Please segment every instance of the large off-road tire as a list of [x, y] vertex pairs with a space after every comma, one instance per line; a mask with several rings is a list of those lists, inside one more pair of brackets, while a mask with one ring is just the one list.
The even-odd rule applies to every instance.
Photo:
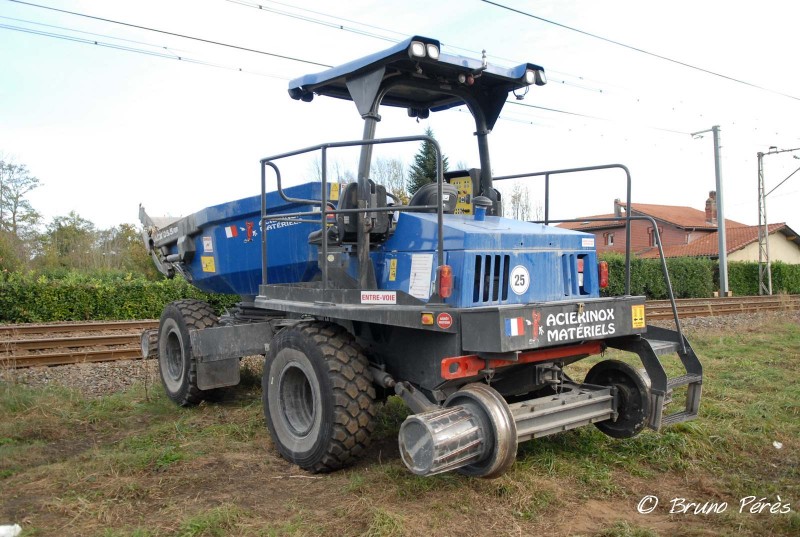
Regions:
[[218, 319], [210, 305], [198, 300], [187, 299], [173, 302], [166, 306], [160, 319], [158, 343], [159, 355], [159, 367], [162, 383], [169, 398], [181, 406], [197, 405], [213, 390], [205, 391], [199, 389], [197, 385], [197, 368], [196, 359], [193, 355], [189, 337], [189, 330], [207, 328], [219, 325]]
[[352, 463], [366, 450], [374, 427], [375, 403], [375, 392], [367, 360], [348, 332], [338, 325], [324, 322], [302, 322], [282, 330], [271, 342], [262, 380], [264, 413], [274, 444], [284, 458], [313, 473], [334, 471]]
[[645, 380], [635, 368], [619, 360], [604, 360], [594, 365], [587, 374], [584, 383], [603, 386], [615, 386], [617, 390], [617, 408], [618, 416], [616, 421], [607, 420], [595, 423], [596, 427], [608, 436], [619, 439], [632, 437], [638, 435], [646, 426], [649, 418], [650, 408], [649, 390]]

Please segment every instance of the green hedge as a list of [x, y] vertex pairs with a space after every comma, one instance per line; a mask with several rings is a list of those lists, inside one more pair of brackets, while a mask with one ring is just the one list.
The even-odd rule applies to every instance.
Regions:
[[[183, 298], [194, 298], [209, 302], [219, 313], [238, 302], [239, 296], [203, 293], [180, 278], [155, 281], [120, 273], [100, 273], [89, 275], [66, 271], [56, 273], [0, 273], [0, 322], [7, 323], [158, 318], [167, 303]], [[716, 261], [694, 258], [673, 258], [666, 261], [676, 298], [709, 298], [718, 287], [718, 267]], [[664, 299], [668, 297], [659, 259], [633, 259], [631, 265], [631, 290], [633, 295], [644, 295], [651, 299]], [[758, 264], [750, 262], [733, 262], [728, 264], [729, 287], [735, 296], [758, 295]], [[772, 264], [773, 293], [800, 294], [800, 266], [777, 262]], [[600, 257], [609, 263], [609, 287], [602, 292], [604, 296], [623, 295], [625, 270], [624, 255], [607, 254]]]
[[[716, 264], [712, 261], [706, 259], [690, 258], [674, 258], [666, 260], [675, 298], [707, 297], [712, 295], [714, 288], [714, 271]], [[645, 259], [633, 258], [631, 262], [631, 295], [644, 295], [651, 299], [668, 299], [667, 289], [660, 260], [656, 259]], [[625, 266], [624, 256], [616, 254], [605, 254], [600, 257], [609, 263], [609, 285], [603, 292], [603, 296], [612, 296], [624, 294]]]
[[101, 277], [70, 274], [58, 280], [44, 275], [13, 273], [0, 280], [0, 322], [9, 323], [92, 320], [112, 320], [158, 318], [167, 303], [183, 298], [195, 298], [209, 302], [219, 313], [238, 302], [239, 296], [203, 293], [180, 278], [169, 280], [151, 281], [140, 278], [126, 277]]
[[[719, 272], [718, 263], [714, 260], [695, 258], [672, 258], [666, 260], [675, 298], [704, 298], [713, 296], [713, 292], [719, 289]], [[644, 295], [651, 299], [666, 299], [667, 295], [660, 259], [640, 259], [634, 258], [631, 263], [631, 292], [635, 295]], [[758, 295], [758, 262], [729, 262], [728, 267], [728, 276], [729, 288], [735, 296]], [[774, 262], [772, 266], [773, 293], [800, 294], [800, 265]], [[603, 292], [604, 296], [622, 295], [624, 291], [624, 256], [616, 254], [605, 254], [600, 257], [609, 263], [609, 287]]]

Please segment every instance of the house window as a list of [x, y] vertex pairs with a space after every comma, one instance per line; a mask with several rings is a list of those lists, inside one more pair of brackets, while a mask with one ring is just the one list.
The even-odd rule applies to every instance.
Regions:
[[606, 233], [605, 236], [605, 245], [608, 246], [613, 246], [614, 244], [614, 233]]
[[[649, 242], [649, 246], [653, 247], [657, 245], [656, 238], [656, 233], [655, 235], [654, 230], [652, 227], [648, 228]], [[658, 231], [660, 236], [663, 232], [663, 228], [659, 227]]]

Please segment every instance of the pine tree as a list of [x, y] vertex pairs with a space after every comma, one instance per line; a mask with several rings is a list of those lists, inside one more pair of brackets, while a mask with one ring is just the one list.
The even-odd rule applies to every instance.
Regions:
[[[414, 157], [414, 164], [412, 164], [409, 176], [408, 187], [409, 193], [412, 195], [423, 186], [436, 181], [436, 154], [433, 144], [426, 140], [422, 142], [420, 149]], [[447, 171], [448, 167], [447, 157], [443, 156], [443, 171]], [[435, 138], [431, 129], [427, 128], [425, 135]]]

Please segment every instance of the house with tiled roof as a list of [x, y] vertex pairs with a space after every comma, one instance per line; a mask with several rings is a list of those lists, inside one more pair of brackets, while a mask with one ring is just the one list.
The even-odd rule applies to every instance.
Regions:
[[[630, 216], [650, 216], [656, 221], [665, 257], [700, 257], [719, 258], [718, 224], [716, 214], [716, 193], [712, 191], [706, 201], [705, 212], [691, 207], [632, 203], [630, 207]], [[615, 252], [624, 253], [626, 245], [625, 220], [596, 221], [605, 218], [625, 217], [628, 207], [617, 199], [614, 203], [614, 213], [582, 217], [578, 222], [562, 223], [561, 227], [588, 232], [595, 235], [598, 253]], [[728, 261], [758, 261], [758, 227], [746, 225], [726, 218], [725, 223]], [[800, 236], [784, 223], [769, 224], [769, 249], [771, 261], [780, 261], [800, 265]], [[659, 255], [652, 223], [645, 220], [632, 220], [631, 225], [631, 252], [638, 257], [656, 259]]]

